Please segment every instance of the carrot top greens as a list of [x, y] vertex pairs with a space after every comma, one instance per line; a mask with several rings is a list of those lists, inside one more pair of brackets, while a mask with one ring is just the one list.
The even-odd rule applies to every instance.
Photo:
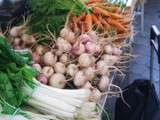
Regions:
[[42, 33], [46, 33], [47, 29], [47, 26], [50, 30], [50, 31], [54, 32], [58, 34], [60, 30], [63, 26], [65, 22], [67, 16], [70, 11], [74, 12], [77, 15], [79, 15], [83, 12], [81, 11], [85, 11], [87, 12], [88, 10], [84, 4], [79, 0], [29, 0], [28, 3], [29, 6], [31, 10], [32, 16], [31, 15], [30, 26], [31, 26], [30, 28], [31, 32]]

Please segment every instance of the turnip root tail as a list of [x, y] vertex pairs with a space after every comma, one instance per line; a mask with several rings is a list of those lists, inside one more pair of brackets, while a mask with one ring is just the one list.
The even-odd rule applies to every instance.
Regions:
[[[108, 94], [112, 95], [116, 96], [114, 95], [119, 96], [119, 94], [121, 98], [124, 103], [130, 108], [130, 106], [126, 101], [123, 96], [123, 92], [121, 88], [119, 86], [112, 84], [110, 84], [110, 90], [102, 94], [103, 95], [110, 95]], [[111, 90], [111, 87], [115, 88], [119, 91], [115, 91], [117, 92]]]

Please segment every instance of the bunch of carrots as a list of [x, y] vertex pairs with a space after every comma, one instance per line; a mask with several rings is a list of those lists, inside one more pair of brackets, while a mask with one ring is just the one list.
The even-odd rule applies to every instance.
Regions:
[[88, 32], [94, 29], [102, 31], [109, 31], [114, 29], [115, 30], [117, 34], [122, 34], [127, 32], [129, 27], [129, 25], [131, 21], [129, 20], [125, 20], [126, 17], [128, 13], [118, 6], [105, 2], [107, 1], [101, 0], [86, 0], [88, 1], [83, 1], [87, 8], [88, 8], [88, 12], [82, 12], [80, 16], [73, 14], [70, 15], [69, 26], [73, 32], [77, 32], [81, 33]]

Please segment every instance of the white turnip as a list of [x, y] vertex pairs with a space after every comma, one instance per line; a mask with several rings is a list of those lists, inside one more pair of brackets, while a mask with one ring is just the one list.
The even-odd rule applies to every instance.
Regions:
[[113, 50], [113, 55], [121, 56], [120, 55], [122, 54], [122, 50], [119, 48], [114, 47]]
[[52, 66], [56, 63], [57, 59], [57, 57], [53, 55], [54, 54], [50, 51], [48, 52], [46, 52], [43, 57], [43, 61], [45, 65]]
[[49, 85], [53, 87], [60, 88], [64, 88], [64, 87], [66, 83], [66, 79], [64, 75], [60, 73], [56, 73], [52, 75], [49, 80]]
[[68, 54], [62, 54], [59, 59], [60, 62], [64, 64], [65, 64], [69, 61], [69, 57]]
[[40, 56], [35, 52], [33, 52], [32, 55], [32, 61], [36, 62], [40, 62]]
[[36, 63], [31, 66], [34, 68], [39, 72], [41, 72], [42, 69], [40, 64], [38, 64]]
[[62, 73], [62, 74], [66, 72], [66, 68], [64, 64], [60, 62], [56, 62], [58, 63], [55, 63], [54, 68], [55, 72], [58, 73]]
[[37, 45], [35, 51], [35, 52], [41, 56], [42, 55], [49, 50], [48, 49], [46, 46], [41, 45]]
[[93, 87], [90, 82], [86, 82], [84, 86], [81, 88], [88, 89], [92, 89]]
[[62, 38], [60, 37], [59, 37], [56, 42], [56, 47], [57, 45], [58, 49], [64, 52], [69, 52], [70, 51], [72, 47], [70, 43]]
[[33, 35], [23, 34], [21, 38], [25, 45], [30, 45], [36, 42], [36, 39], [32, 36]]
[[106, 63], [106, 64], [111, 66], [118, 62], [119, 58], [119, 56], [112, 55], [104, 54], [102, 57], [102, 61], [103, 59]]
[[91, 38], [92, 39], [95, 41], [99, 39], [97, 35], [96, 31], [90, 31], [88, 34]]
[[74, 55], [80, 55], [84, 53], [85, 51], [85, 47], [82, 43], [76, 42], [73, 46], [71, 50], [71, 54]]
[[9, 32], [11, 36], [16, 37], [20, 36], [26, 32], [27, 31], [26, 27], [22, 25], [23, 26], [16, 26], [12, 28], [11, 28], [10, 32]]
[[91, 55], [86, 53], [84, 53], [80, 55], [78, 59], [79, 65], [82, 67], [87, 67], [91, 66], [91, 65], [93, 62], [91, 58]]
[[52, 76], [51, 75], [54, 73], [54, 69], [53, 68], [49, 66], [45, 66], [45, 68], [44, 66], [41, 72], [42, 73], [48, 78]]
[[70, 75], [72, 77], [75, 75], [78, 70], [78, 67], [74, 64], [69, 64], [66, 71], [68, 75]]
[[92, 54], [94, 54], [96, 51], [96, 44], [92, 42], [87, 42], [85, 45], [86, 52]]
[[14, 41], [14, 45], [20, 45], [20, 44], [22, 40], [19, 38], [15, 38]]
[[101, 75], [100, 81], [98, 85], [99, 89], [104, 92], [105, 91], [106, 91], [109, 84], [109, 77], [107, 75], [103, 75], [102, 77]]
[[107, 63], [103, 60], [101, 60], [97, 62], [96, 69], [98, 74], [103, 75], [108, 75], [109, 73], [109, 69]]
[[65, 27], [66, 28], [63, 28], [60, 32], [60, 36], [64, 38], [66, 40], [71, 43], [75, 43], [76, 40], [75, 35], [71, 30]]
[[84, 73], [86, 77], [87, 80], [93, 80], [95, 76], [95, 72], [94, 68], [90, 67], [84, 69]]
[[38, 75], [37, 80], [42, 83], [45, 84], [49, 83], [48, 82], [48, 81], [47, 77], [43, 74], [42, 73]]
[[62, 50], [56, 50], [55, 53], [55, 55], [60, 56], [64, 53], [63, 52]]
[[75, 86], [79, 87], [84, 86], [87, 81], [87, 80], [83, 71], [78, 71], [75, 75], [74, 80], [73, 81]]
[[86, 44], [88, 42], [92, 42], [93, 41], [91, 37], [90, 36], [86, 34], [83, 34], [79, 36], [79, 40], [84, 44]]
[[104, 48], [105, 53], [108, 54], [113, 54], [113, 47], [110, 45], [106, 45]]

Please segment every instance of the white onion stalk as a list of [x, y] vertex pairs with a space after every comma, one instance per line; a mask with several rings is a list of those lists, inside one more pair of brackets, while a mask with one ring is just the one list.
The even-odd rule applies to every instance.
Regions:
[[40, 82], [36, 81], [39, 85], [39, 87], [41, 87], [49, 90], [52, 91], [52, 95], [54, 92], [60, 93], [63, 97], [65, 95], [69, 97], [76, 98], [80, 100], [84, 100], [88, 99], [91, 93], [90, 90], [84, 89], [71, 90], [67, 89], [61, 89], [55, 88], [45, 85], [41, 84]]
[[[58, 120], [58, 117], [57, 119], [55, 115], [46, 115], [38, 113], [36, 113], [28, 111], [24, 111], [26, 114], [34, 118], [42, 118], [48, 120], [52, 119], [53, 120]], [[41, 111], [36, 111], [39, 112]]]
[[26, 85], [24, 88], [24, 92], [31, 96], [30, 97], [29, 101], [28, 99], [28, 104], [34, 107], [42, 112], [47, 114], [50, 115], [54, 115], [59, 118], [74, 118], [77, 113], [78, 113], [78, 109], [81, 108], [82, 104], [88, 100], [90, 95], [90, 91], [88, 90], [83, 89], [79, 90], [67, 90], [55, 88], [41, 84], [41, 83], [35, 80], [33, 81], [37, 84], [37, 88], [33, 90], [28, 86]]
[[68, 97], [70, 96], [64, 95], [62, 97], [62, 95], [56, 92], [53, 94], [53, 92], [51, 90], [45, 89], [41, 87], [37, 88], [39, 92], [43, 92], [42, 91], [47, 94], [47, 93], [52, 97], [59, 99], [63, 100], [61, 101], [65, 101], [69, 104], [77, 107], [81, 107], [80, 106], [82, 103], [82, 101], [74, 98]]
[[[62, 101], [54, 98], [52, 96], [52, 98], [49, 96], [45, 94], [41, 93], [37, 90], [35, 90], [32, 94], [32, 99], [34, 99], [38, 101], [43, 102], [49, 105], [58, 109], [62, 110], [66, 111], [64, 110], [71, 112], [75, 112], [76, 110], [76, 108], [75, 107], [65, 103], [65, 102]], [[29, 96], [31, 94], [28, 87], [26, 90], [24, 87], [25, 92], [28, 93]]]
[[[74, 113], [67, 112], [59, 110], [60, 109], [55, 109], [55, 108], [47, 104], [37, 101], [33, 99], [30, 99], [28, 102], [30, 105], [36, 108], [38, 108], [42, 113], [44, 110], [44, 113], [52, 115], [55, 115], [59, 117], [66, 117], [73, 118], [74, 117]], [[58, 104], [57, 102], [56, 104]]]
[[98, 114], [95, 110], [97, 107], [95, 102], [87, 102], [84, 104], [83, 105], [80, 111], [79, 112], [82, 117], [86, 120], [87, 117], [88, 119], [89, 120], [92, 118], [96, 118], [98, 115]]
[[51, 87], [43, 85], [42, 83], [42, 86], [45, 86], [47, 88], [48, 87], [48, 90], [53, 90], [51, 91], [56, 92], [62, 95], [62, 96], [66, 95], [66, 96], [74, 98], [85, 101], [86, 100], [88, 100], [90, 94], [90, 90], [85, 89], [77, 90], [63, 90]]

